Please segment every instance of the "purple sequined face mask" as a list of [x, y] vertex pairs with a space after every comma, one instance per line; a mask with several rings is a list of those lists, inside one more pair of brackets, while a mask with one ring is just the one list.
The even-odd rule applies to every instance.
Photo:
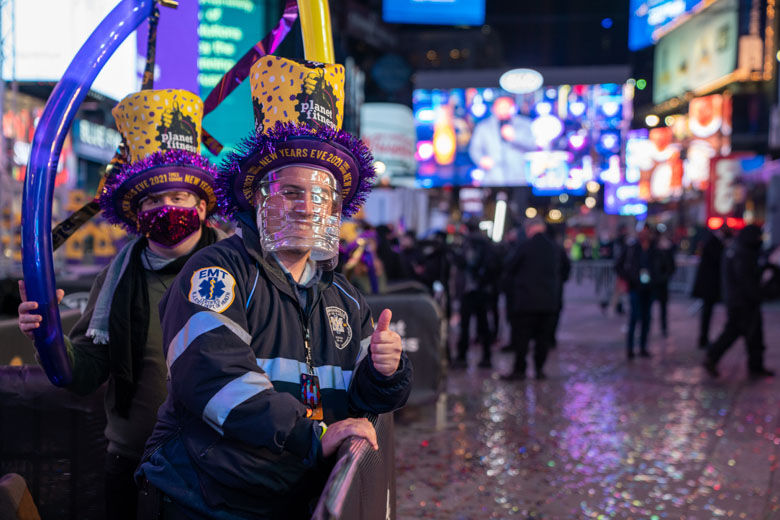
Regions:
[[139, 232], [150, 240], [165, 247], [173, 247], [188, 237], [200, 228], [201, 223], [196, 207], [185, 207], [164, 205], [142, 212], [138, 214]]

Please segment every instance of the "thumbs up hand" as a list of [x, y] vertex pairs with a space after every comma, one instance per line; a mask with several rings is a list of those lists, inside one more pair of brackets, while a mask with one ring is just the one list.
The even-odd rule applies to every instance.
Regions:
[[372, 335], [370, 344], [371, 360], [375, 369], [383, 375], [388, 377], [393, 375], [397, 369], [399, 364], [402, 350], [402, 343], [400, 335], [394, 332], [389, 329], [392, 313], [389, 309], [385, 309], [379, 316], [375, 329]]

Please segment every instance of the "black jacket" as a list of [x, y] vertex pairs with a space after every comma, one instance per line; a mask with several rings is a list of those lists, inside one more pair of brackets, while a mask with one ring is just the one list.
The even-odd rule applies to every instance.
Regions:
[[[311, 345], [311, 361], [319, 381], [326, 424], [365, 412], [385, 413], [404, 405], [411, 389], [411, 364], [404, 353], [397, 372], [389, 378], [377, 373], [367, 352], [373, 327], [370, 311], [362, 296], [339, 274], [324, 272], [309, 296], [308, 313], [301, 307], [298, 296], [278, 264], [261, 256], [257, 231], [248, 225], [242, 227], [244, 238], [237, 235], [202, 250], [189, 260], [159, 306], [169, 375], [169, 397], [161, 407], [155, 430], [147, 445], [147, 460], [139, 469], [152, 484], [181, 503], [190, 503], [185, 490], [200, 488], [207, 506], [220, 510], [224, 507], [274, 516], [310, 472], [318, 470], [320, 447], [318, 422], [307, 418], [307, 409], [301, 402], [300, 374], [308, 372], [305, 343]], [[187, 482], [176, 485], [175, 475]]]
[[[660, 277], [660, 263], [659, 252], [653, 243], [647, 250], [643, 251], [639, 242], [633, 242], [626, 249], [623, 254], [616, 263], [617, 274], [627, 281], [631, 290], [651, 290], [654, 284]], [[647, 274], [647, 278], [643, 278], [643, 274]]]
[[749, 225], [742, 229], [733, 243], [725, 252], [722, 265], [722, 280], [724, 301], [729, 308], [752, 308], [760, 305], [761, 297], [761, 270], [759, 266], [759, 259], [761, 247], [761, 232], [759, 226]]
[[721, 298], [721, 266], [724, 247], [723, 243], [716, 235], [711, 234], [704, 244], [702, 248], [699, 265], [698, 265], [692, 290], [691, 297], [714, 301], [719, 301]]
[[560, 288], [562, 284], [562, 277], [561, 254], [558, 245], [543, 233], [538, 233], [529, 239], [518, 244], [510, 255], [505, 265], [505, 271], [513, 294], [511, 312], [554, 312], [559, 310], [561, 303]]

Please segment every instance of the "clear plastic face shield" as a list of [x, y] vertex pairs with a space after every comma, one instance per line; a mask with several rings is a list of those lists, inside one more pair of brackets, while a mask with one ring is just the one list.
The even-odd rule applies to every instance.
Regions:
[[292, 251], [300, 253], [311, 252], [311, 259], [319, 263], [323, 268], [330, 269], [335, 268], [338, 258], [340, 220], [342, 200], [338, 185], [333, 175], [325, 170], [302, 164], [293, 164], [271, 171], [260, 181], [256, 196], [257, 222], [262, 250], [266, 253]]

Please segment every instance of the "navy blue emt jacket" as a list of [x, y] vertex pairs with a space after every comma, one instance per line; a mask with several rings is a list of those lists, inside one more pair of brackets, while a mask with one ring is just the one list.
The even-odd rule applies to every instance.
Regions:
[[201, 250], [190, 259], [159, 304], [169, 378], [167, 399], [163, 404], [138, 473], [172, 499], [213, 518], [241, 518], [290, 513], [290, 504], [311, 488], [312, 475], [328, 466], [321, 456], [320, 423], [307, 418], [306, 407], [300, 400], [300, 375], [307, 372], [305, 341], [311, 345], [312, 364], [320, 384], [325, 424], [366, 413], [385, 413], [404, 406], [411, 389], [412, 367], [404, 352], [396, 373], [387, 378], [374, 369], [368, 349], [374, 326], [368, 306], [361, 295], [340, 273], [321, 272], [308, 292], [308, 313], [278, 263], [262, 258], [256, 228], [242, 223], [242, 236], [237, 235]]

